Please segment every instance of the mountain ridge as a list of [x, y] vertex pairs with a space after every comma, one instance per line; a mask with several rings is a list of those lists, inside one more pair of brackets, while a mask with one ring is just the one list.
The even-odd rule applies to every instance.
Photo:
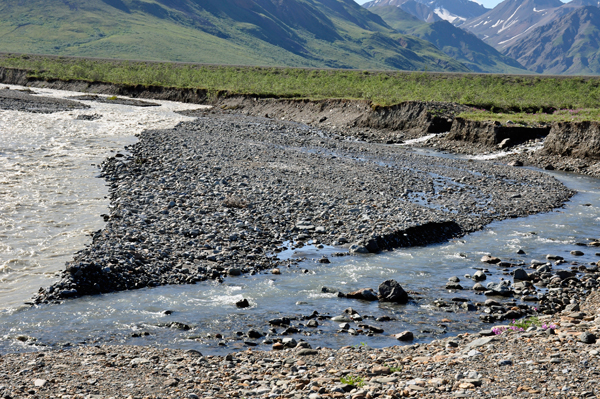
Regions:
[[395, 32], [378, 16], [367, 11], [352, 0], [202, 0], [118, 0], [8, 0], [0, 4], [0, 51], [10, 52], [177, 61], [249, 65], [349, 68], [372, 69], [399, 69], [467, 72], [468, 68], [444, 54], [426, 41]]
[[380, 16], [390, 26], [402, 33], [416, 36], [433, 44], [447, 55], [459, 61], [475, 72], [490, 73], [531, 73], [514, 59], [500, 53], [496, 49], [482, 41], [473, 34], [463, 30], [444, 20], [437, 21], [429, 24], [406, 12], [400, 7], [389, 5], [369, 8], [373, 12]]
[[487, 43], [502, 51], [534, 29], [548, 24], [568, 14], [577, 8], [590, 5], [600, 6], [600, 2], [596, 0], [574, 0], [568, 3], [563, 3], [559, 0], [505, 0], [491, 10], [480, 16], [466, 21], [458, 26], [475, 34]]
[[368, 9], [376, 7], [391, 6], [397, 6], [426, 22], [435, 22], [438, 20], [446, 20], [450, 22], [455, 23], [468, 20], [481, 15], [489, 10], [477, 2], [470, 0], [373, 0], [362, 5]]
[[585, 6], [576, 9], [570, 13], [546, 25], [537, 28], [521, 38], [512, 45], [506, 49], [506, 54], [516, 59], [531, 70], [538, 73], [567, 74], [600, 74], [600, 8], [593, 6]]

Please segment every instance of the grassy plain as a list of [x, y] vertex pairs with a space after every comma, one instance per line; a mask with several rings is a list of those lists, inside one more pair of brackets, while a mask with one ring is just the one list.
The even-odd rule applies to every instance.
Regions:
[[322, 99], [337, 98], [366, 100], [382, 106], [391, 105], [410, 100], [452, 102], [468, 105], [484, 110], [462, 115], [470, 119], [507, 121], [517, 119], [530, 122], [565, 120], [600, 120], [600, 77], [562, 77], [434, 73], [284, 68], [221, 66], [192, 64], [107, 60], [42, 56], [34, 56], [5, 54], [0, 56], [0, 66], [25, 69], [29, 71], [30, 76], [47, 79], [79, 80], [136, 85], [151, 85], [180, 88], [202, 88], [214, 93], [221, 92], [252, 95], [265, 97]]

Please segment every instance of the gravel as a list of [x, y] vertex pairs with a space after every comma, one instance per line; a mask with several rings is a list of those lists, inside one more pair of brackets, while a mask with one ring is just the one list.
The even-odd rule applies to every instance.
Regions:
[[33, 91], [28, 89], [22, 90], [12, 90], [5, 88], [0, 90], [0, 109], [5, 110], [20, 111], [38, 113], [49, 113], [73, 110], [74, 109], [83, 109], [90, 108], [89, 106], [79, 102], [68, 100], [51, 98], [40, 96], [35, 96]]
[[255, 273], [289, 265], [289, 260], [279, 260], [276, 255], [285, 247], [298, 247], [309, 241], [348, 248], [351, 253], [375, 252], [399, 246], [419, 245], [442, 241], [480, 229], [492, 221], [549, 211], [567, 201], [573, 193], [556, 180], [539, 172], [481, 162], [472, 162], [416, 155], [398, 146], [350, 141], [303, 125], [245, 116], [200, 113], [196, 121], [183, 123], [171, 130], [145, 131], [128, 154], [118, 154], [104, 162], [102, 172], [111, 190], [111, 210], [104, 229], [95, 233], [92, 245], [79, 253], [67, 266], [60, 282], [39, 292], [37, 303], [77, 296], [168, 284], [192, 283], [209, 279], [222, 280], [228, 274]]

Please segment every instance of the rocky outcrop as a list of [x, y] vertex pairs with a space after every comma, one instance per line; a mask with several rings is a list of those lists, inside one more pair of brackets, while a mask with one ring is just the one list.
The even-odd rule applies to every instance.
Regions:
[[486, 121], [474, 121], [461, 118], [456, 118], [453, 123], [450, 132], [446, 137], [447, 140], [456, 140], [482, 144], [490, 146], [494, 146], [500, 143], [506, 139], [510, 139], [511, 144], [518, 144], [533, 139], [548, 136], [550, 129], [549, 127], [531, 127], [504, 125], [498, 122]]
[[600, 160], [600, 122], [560, 122], [553, 125], [547, 138], [544, 144], [544, 150], [550, 154], [580, 158], [586, 158]]

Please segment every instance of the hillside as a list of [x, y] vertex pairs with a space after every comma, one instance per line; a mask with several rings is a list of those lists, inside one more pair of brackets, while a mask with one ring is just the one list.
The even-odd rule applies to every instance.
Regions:
[[363, 6], [373, 12], [376, 8], [382, 8], [393, 7], [398, 8], [424, 22], [433, 22], [441, 20], [441, 18], [430, 7], [415, 0], [374, 0], [363, 4]]
[[397, 6], [426, 22], [435, 22], [438, 20], [446, 20], [453, 23], [456, 23], [477, 17], [489, 10], [476, 2], [469, 0], [373, 0], [362, 5], [368, 9], [377, 7], [392, 6]]
[[395, 69], [445, 71], [468, 71], [466, 67], [442, 53], [426, 41], [396, 33], [377, 16], [367, 11], [352, 0], [205, 0], [201, 2], [193, 0], [35, 0], [28, 1], [8, 0], [0, 3], [0, 52], [10, 52], [132, 59], [181, 61], [222, 64], [290, 66], [377, 69]]
[[576, 9], [569, 14], [553, 22], [532, 31], [518, 40], [506, 50], [506, 54], [517, 59], [530, 70], [541, 73], [556, 74], [600, 74], [600, 8], [593, 6]]
[[430, 24], [420, 21], [415, 17], [403, 11], [400, 7], [391, 6], [369, 8], [373, 12], [380, 16], [389, 25], [400, 32], [421, 38], [435, 45], [447, 55], [461, 62], [475, 72], [496, 73], [527, 73], [528, 71], [514, 59], [504, 55], [472, 34], [456, 27], [447, 21], [440, 21]]
[[502, 52], [509, 47], [535, 29], [555, 21], [568, 14], [574, 10], [583, 6], [598, 5], [598, 0], [574, 0], [565, 4], [558, 0], [505, 0], [493, 9], [478, 17], [467, 21], [458, 26], [475, 34], [486, 42]]

